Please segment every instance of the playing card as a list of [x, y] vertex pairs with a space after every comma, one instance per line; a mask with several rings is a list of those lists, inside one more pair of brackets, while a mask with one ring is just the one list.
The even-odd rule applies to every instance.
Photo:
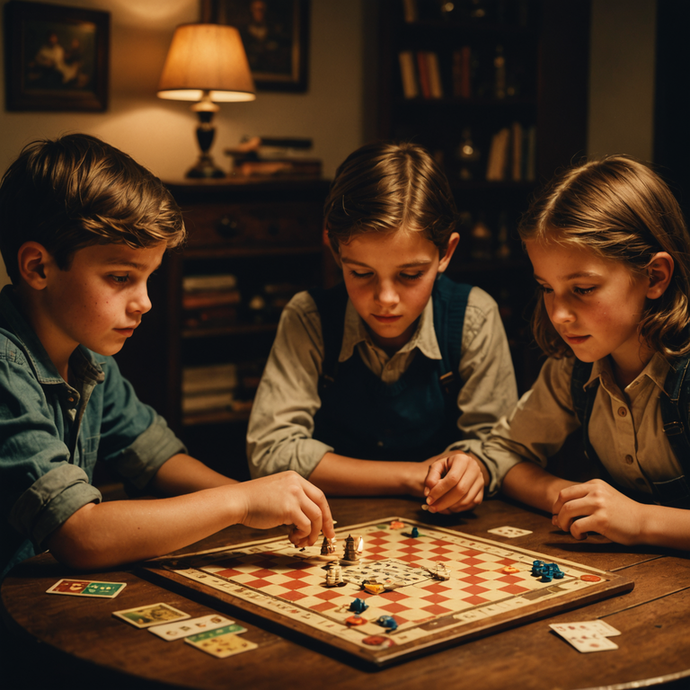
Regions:
[[564, 638], [574, 647], [579, 651], [584, 653], [609, 650], [618, 649], [618, 645], [613, 642], [608, 638], [600, 635], [588, 634], [582, 634]]
[[508, 526], [503, 526], [501, 527], [495, 528], [488, 530], [488, 532], [509, 538], [513, 538], [533, 533], [529, 530], [526, 530], [519, 528]]
[[237, 633], [247, 631], [236, 624], [222, 627], [215, 630], [193, 635], [185, 638], [185, 642], [213, 656], [220, 658], [225, 658], [257, 647], [256, 644], [238, 636]]
[[573, 622], [558, 624], [551, 624], [550, 627], [556, 632], [564, 637], [572, 635], [585, 634], [589, 633], [599, 635], [606, 637], [620, 635], [621, 633], [611, 625], [602, 620], [594, 620], [596, 621], [577, 622]]
[[138, 628], [146, 628], [164, 623], [168, 623], [179, 620], [190, 618], [189, 614], [187, 614], [165, 603], [159, 603], [150, 605], [113, 612], [113, 616], [120, 618], [125, 621]]
[[115, 598], [125, 587], [127, 583], [119, 583], [99, 581], [93, 581], [77, 579], [61, 579], [45, 591], [48, 593], [61, 594], [73, 596], [78, 596], [102, 598]]
[[[176, 640], [182, 638], [195, 634], [225, 626], [233, 625], [234, 621], [228, 619], [218, 614], [211, 614], [206, 616], [184, 620], [178, 622], [154, 626], [149, 628], [150, 632], [168, 641]], [[246, 631], [242, 628], [242, 632]]]

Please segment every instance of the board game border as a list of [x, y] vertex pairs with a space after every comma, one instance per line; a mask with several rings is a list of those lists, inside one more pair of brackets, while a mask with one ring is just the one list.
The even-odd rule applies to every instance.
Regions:
[[475, 639], [581, 607], [632, 590], [635, 583], [621, 575], [558, 557], [548, 556], [533, 550], [445, 527], [426, 524], [411, 518], [392, 516], [351, 525], [338, 526], [338, 531], [358, 532], [363, 528], [401, 521], [408, 525], [519, 553], [533, 559], [547, 559], [560, 565], [600, 576], [601, 582], [589, 583], [586, 589], [572, 591], [551, 599], [538, 599], [527, 605], [463, 624], [450, 629], [442, 629], [422, 640], [415, 640], [385, 648], [365, 647], [324, 632], [293, 618], [224, 591], [216, 589], [181, 574], [171, 565], [185, 559], [279, 542], [282, 538], [276, 536], [197, 551], [177, 554], [173, 557], [164, 557], [147, 562], [144, 569], [156, 579], [175, 584], [193, 599], [195, 594], [235, 615], [239, 612], [251, 616], [259, 628], [268, 626], [279, 634], [298, 633], [300, 640], [289, 639], [307, 644], [316, 643], [322, 650], [343, 653], [346, 660], [363, 662], [370, 667], [381, 668], [406, 661]]

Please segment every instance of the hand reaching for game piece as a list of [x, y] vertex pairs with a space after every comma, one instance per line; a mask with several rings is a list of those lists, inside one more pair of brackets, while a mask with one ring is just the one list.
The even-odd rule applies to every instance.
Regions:
[[325, 537], [330, 539], [335, 538], [333, 522], [329, 506], [323, 492], [298, 474], [291, 471], [287, 471], [239, 484], [244, 491], [245, 509], [242, 524], [253, 528], [266, 529], [282, 525], [289, 526], [289, 540], [298, 547], [315, 544], [322, 530]]
[[640, 543], [640, 535], [643, 527], [642, 520], [642, 505], [627, 497], [602, 480], [596, 479], [583, 483], [573, 485], [561, 490], [552, 510], [552, 523], [578, 540], [586, 539], [588, 532], [596, 532], [615, 542], [628, 545]]
[[483, 465], [473, 456], [463, 452], [457, 451], [436, 460], [429, 466], [426, 479], [424, 492], [429, 511], [449, 514], [469, 510], [479, 505], [483, 499], [483, 491], [486, 479], [484, 475]]

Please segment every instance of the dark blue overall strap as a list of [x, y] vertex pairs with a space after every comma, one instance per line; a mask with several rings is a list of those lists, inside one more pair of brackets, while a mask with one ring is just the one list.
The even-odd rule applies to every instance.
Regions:
[[[690, 507], [690, 487], [686, 479], [690, 463], [690, 442], [688, 435], [690, 424], [688, 413], [688, 401], [690, 397], [690, 377], [686, 376], [690, 357], [676, 364], [667, 375], [664, 388], [668, 395], [660, 395], [660, 405], [664, 431], [683, 472], [681, 476], [662, 482], [652, 482], [655, 499], [663, 505], [681, 507]], [[575, 360], [571, 382], [571, 392], [574, 410], [582, 425], [582, 436], [585, 453], [590, 460], [597, 462], [602, 469], [605, 469], [593, 448], [588, 431], [589, 422], [599, 385], [598, 379], [585, 390], [585, 386], [591, 374], [592, 364]], [[646, 498], [642, 493], [625, 491], [640, 501]], [[611, 481], [605, 476], [606, 481]]]
[[689, 407], [688, 403], [690, 396], [690, 376], [688, 376], [688, 368], [690, 364], [690, 357], [686, 356], [672, 364], [664, 384], [665, 395], [660, 395], [660, 405], [664, 432], [674, 452], [676, 458], [684, 474], [668, 482], [654, 483], [666, 505], [681, 502], [686, 508], [690, 503], [690, 487], [686, 478], [690, 476], [690, 441], [688, 437], [690, 429]]
[[[458, 373], [461, 355], [462, 334], [467, 303], [472, 286], [464, 284], [458, 284], [442, 275], [438, 278], [433, 294], [434, 306], [434, 326], [445, 369], [441, 382], [446, 393], [457, 395], [462, 385]], [[315, 303], [320, 315], [324, 345], [324, 358], [322, 369], [321, 385], [325, 386], [335, 379], [344, 332], [344, 318], [348, 297], [344, 282], [329, 289], [314, 287], [308, 291]]]
[[462, 345], [462, 337], [467, 305], [472, 286], [467, 284], [456, 283], [443, 275], [439, 275], [433, 294], [434, 329], [441, 353], [444, 369], [444, 373], [439, 377], [445, 393], [455, 400], [462, 386], [459, 373]]
[[335, 379], [344, 332], [345, 311], [348, 299], [348, 295], [344, 283], [342, 282], [329, 289], [317, 287], [312, 288], [308, 291], [315, 303], [319, 313], [322, 329], [322, 334], [324, 346], [324, 358], [320, 383], [320, 387], [326, 386]]
[[588, 425], [599, 385], [598, 378], [588, 389], [584, 388], [591, 374], [592, 364], [575, 359], [571, 381], [571, 395], [574, 410], [582, 426], [582, 437], [585, 453], [591, 461], [601, 463], [590, 442], [588, 431]]

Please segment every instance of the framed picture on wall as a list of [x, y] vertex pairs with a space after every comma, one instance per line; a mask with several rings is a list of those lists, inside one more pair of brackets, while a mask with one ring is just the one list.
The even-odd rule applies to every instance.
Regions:
[[6, 108], [10, 111], [103, 111], [107, 109], [108, 93], [108, 68], [110, 13], [48, 4], [11, 0], [5, 5], [6, 89]]
[[308, 86], [309, 0], [202, 0], [202, 15], [208, 13], [210, 20], [236, 27], [240, 32], [257, 89], [264, 91], [280, 91], [305, 92]]

